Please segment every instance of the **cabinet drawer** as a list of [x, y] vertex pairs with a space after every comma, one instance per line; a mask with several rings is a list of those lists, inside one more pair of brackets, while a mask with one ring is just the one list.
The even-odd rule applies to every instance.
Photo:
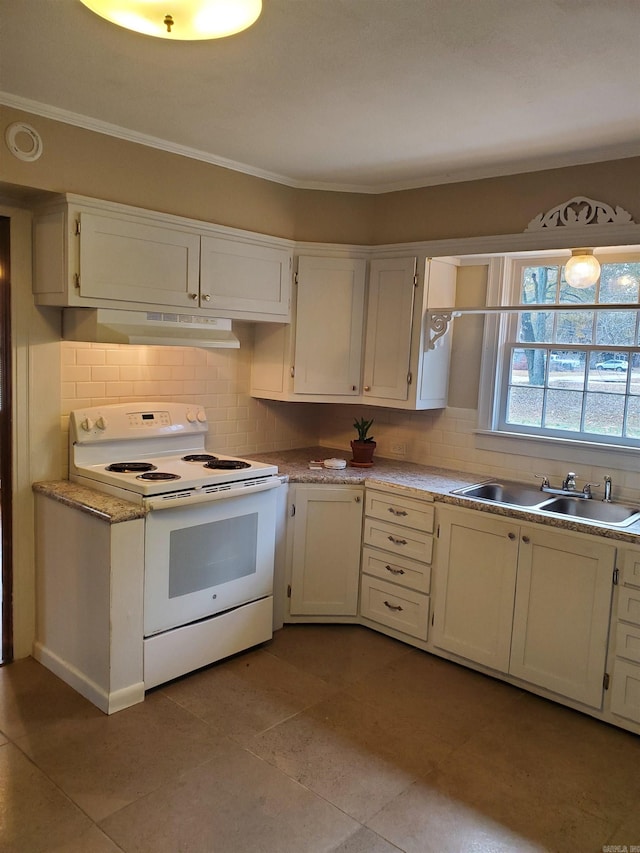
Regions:
[[383, 579], [403, 587], [414, 589], [425, 593], [429, 592], [431, 569], [429, 565], [415, 561], [390, 553], [385, 553], [369, 547], [365, 545], [362, 556], [362, 572]]
[[640, 550], [627, 550], [623, 552], [622, 569], [622, 577], [621, 582], [627, 585], [634, 585], [640, 588]]
[[616, 633], [616, 643], [615, 650], [616, 656], [621, 657], [640, 664], [640, 626], [637, 627], [620, 622], [617, 626]]
[[615, 663], [610, 707], [612, 712], [630, 720], [640, 723], [640, 666], [616, 659]]
[[427, 640], [429, 609], [429, 597], [421, 593], [404, 589], [379, 579], [363, 575], [361, 581], [361, 615], [375, 621], [422, 640]]
[[640, 590], [626, 587], [620, 587], [618, 598], [618, 611], [617, 615], [619, 619], [632, 623], [636, 625], [640, 625]]
[[365, 515], [426, 532], [433, 532], [434, 526], [434, 506], [433, 502], [417, 500], [400, 496], [396, 497], [384, 493], [366, 490], [366, 504]]
[[432, 557], [433, 541], [431, 534], [402, 527], [367, 517], [364, 524], [364, 543], [406, 557], [429, 563]]

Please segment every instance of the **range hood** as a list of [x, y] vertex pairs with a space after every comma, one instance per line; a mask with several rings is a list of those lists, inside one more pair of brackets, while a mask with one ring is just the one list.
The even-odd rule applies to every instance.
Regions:
[[165, 312], [91, 308], [66, 308], [63, 312], [62, 335], [64, 340], [103, 343], [165, 345], [213, 348], [239, 348], [239, 341], [232, 331], [231, 320], [196, 315]]

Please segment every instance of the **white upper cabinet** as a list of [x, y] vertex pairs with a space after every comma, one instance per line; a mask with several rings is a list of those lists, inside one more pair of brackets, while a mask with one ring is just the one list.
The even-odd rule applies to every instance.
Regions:
[[[409, 409], [443, 408], [447, 400], [450, 343], [447, 337], [437, 349], [429, 349], [429, 330], [425, 321], [428, 309], [454, 304], [457, 267], [454, 260], [413, 257], [375, 258], [371, 261], [367, 292], [363, 303], [359, 283], [364, 273], [364, 260], [299, 257], [299, 280], [291, 327], [281, 326], [255, 329], [251, 395], [270, 399], [365, 403], [382, 406]], [[364, 317], [364, 347], [362, 342]]]
[[140, 209], [66, 195], [63, 200], [37, 213], [34, 222], [34, 296], [37, 304], [79, 307], [121, 308], [147, 310], [170, 310], [235, 319], [289, 322], [292, 253], [285, 241]]
[[297, 284], [297, 310], [295, 328], [295, 351], [293, 389], [295, 393], [356, 396], [360, 393], [363, 318], [365, 291], [366, 261], [359, 259], [343, 259], [316, 257], [300, 257], [298, 261]]

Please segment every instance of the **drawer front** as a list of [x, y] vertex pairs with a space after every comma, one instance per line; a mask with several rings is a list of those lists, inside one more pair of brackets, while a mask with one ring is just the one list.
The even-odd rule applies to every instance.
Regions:
[[365, 514], [372, 517], [427, 532], [433, 532], [434, 526], [434, 506], [433, 502], [415, 500], [401, 496], [396, 497], [383, 493], [367, 490], [366, 493]]
[[630, 622], [636, 625], [640, 625], [640, 590], [626, 587], [620, 587], [618, 597], [618, 619]]
[[371, 518], [365, 518], [364, 529], [364, 543], [398, 555], [428, 563], [432, 561], [433, 540], [430, 534], [401, 527]]
[[361, 581], [361, 615], [372, 620], [422, 640], [427, 640], [429, 610], [429, 597], [424, 594], [404, 589], [375, 578], [363, 575]]
[[430, 588], [431, 566], [417, 562], [392, 553], [384, 553], [365, 545], [362, 556], [362, 572], [383, 579], [403, 587], [423, 592], [428, 593]]
[[614, 666], [614, 671], [611, 698], [611, 711], [627, 719], [640, 723], [640, 666], [617, 659]]
[[640, 664], [640, 626], [634, 626], [619, 622], [616, 631], [616, 643], [615, 650], [616, 656], [621, 657]]
[[627, 550], [623, 552], [622, 569], [622, 583], [635, 586], [640, 587], [640, 550]]

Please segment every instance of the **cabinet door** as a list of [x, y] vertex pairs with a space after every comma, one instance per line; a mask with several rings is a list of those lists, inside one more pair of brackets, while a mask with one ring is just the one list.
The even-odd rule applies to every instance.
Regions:
[[355, 396], [360, 393], [363, 318], [366, 264], [364, 260], [305, 257], [300, 257], [298, 262], [294, 389], [295, 393]]
[[230, 316], [248, 319], [263, 319], [267, 316], [275, 321], [287, 320], [289, 316], [291, 277], [291, 254], [288, 250], [217, 237], [203, 236], [201, 246], [200, 306]]
[[591, 538], [587, 539], [542, 528], [522, 527], [521, 534], [510, 668], [510, 674], [596, 708], [601, 708], [611, 604], [615, 548]]
[[190, 308], [196, 307], [199, 283], [199, 259], [200, 237], [181, 229], [140, 222], [128, 217], [115, 218], [82, 212], [80, 220], [80, 297]]
[[451, 508], [443, 508], [440, 513], [440, 530], [437, 551], [433, 641], [436, 646], [501, 672], [507, 672], [509, 662], [518, 547], [518, 527], [511, 522], [485, 514]]
[[293, 530], [290, 615], [357, 615], [363, 492], [360, 488], [339, 489], [321, 485], [317, 486], [296, 486], [293, 501], [295, 515], [290, 520]]
[[406, 258], [372, 260], [370, 271], [364, 366], [364, 390], [366, 395], [383, 399], [406, 400], [408, 396], [408, 376], [410, 369], [410, 360], [416, 265], [416, 257]]

